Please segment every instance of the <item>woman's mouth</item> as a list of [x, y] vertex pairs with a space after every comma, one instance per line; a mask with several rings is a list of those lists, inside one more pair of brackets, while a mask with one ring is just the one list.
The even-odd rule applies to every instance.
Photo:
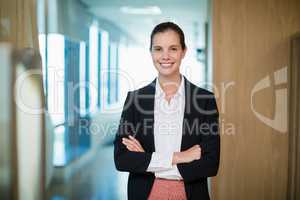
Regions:
[[172, 63], [160, 63], [160, 66], [164, 68], [168, 68], [172, 66], [174, 64]]

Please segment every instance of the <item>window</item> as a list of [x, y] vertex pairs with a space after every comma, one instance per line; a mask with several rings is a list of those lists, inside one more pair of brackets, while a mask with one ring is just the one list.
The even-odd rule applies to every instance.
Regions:
[[101, 49], [100, 61], [101, 65], [100, 77], [101, 79], [100, 83], [102, 91], [100, 96], [101, 108], [102, 109], [106, 108], [108, 105], [108, 100], [109, 86], [108, 82], [109, 76], [109, 67], [110, 63], [109, 56], [109, 35], [107, 31], [102, 30], [99, 35], [100, 35], [101, 45], [100, 49]]
[[55, 128], [54, 133], [54, 158], [53, 162], [55, 166], [64, 166], [90, 148], [91, 144], [88, 126], [91, 120], [92, 114], [118, 101], [119, 91], [119, 78], [118, 74], [119, 66], [119, 47], [117, 42], [110, 41], [109, 33], [103, 30], [99, 31], [96, 25], [92, 25], [89, 29], [89, 41], [81, 41], [75, 40], [66, 35], [52, 33], [47, 35], [43, 34], [39, 34], [40, 49], [42, 57], [43, 67], [43, 80], [45, 84], [45, 93], [47, 101], [47, 107], [50, 117]]
[[43, 80], [45, 84], [45, 94], [47, 98], [48, 111], [54, 127], [54, 153], [53, 164], [56, 166], [61, 166], [65, 165], [70, 161], [79, 156], [90, 147], [90, 138], [89, 134], [80, 134], [83, 132], [80, 127], [81, 116], [86, 116], [87, 110], [87, 96], [89, 87], [86, 84], [88, 67], [87, 66], [88, 45], [83, 41], [77, 41], [60, 34], [48, 34], [47, 38], [44, 34], [39, 35], [40, 48], [43, 65]]
[[93, 25], [90, 27], [89, 36], [89, 112], [92, 113], [97, 112], [98, 96], [99, 87], [98, 82], [98, 73], [99, 69], [98, 58], [98, 49], [99, 51], [98, 42], [98, 31], [97, 26]]

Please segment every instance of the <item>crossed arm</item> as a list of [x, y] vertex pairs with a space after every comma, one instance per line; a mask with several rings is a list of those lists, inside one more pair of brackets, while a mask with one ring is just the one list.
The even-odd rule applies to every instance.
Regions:
[[[201, 157], [201, 149], [200, 145], [194, 145], [194, 146], [184, 151], [180, 152], [174, 152], [172, 156], [172, 165], [174, 165], [182, 163], [189, 163], [195, 160], [199, 160]], [[122, 138], [122, 142], [126, 147], [129, 151], [136, 152], [145, 152], [142, 146], [137, 139], [130, 135], [129, 138], [125, 138], [125, 137]]]
[[[215, 176], [217, 173], [219, 164], [220, 146], [220, 140], [218, 132], [218, 126], [213, 126], [215, 134], [212, 134], [208, 132], [203, 134], [201, 142], [199, 144], [195, 145], [184, 151], [178, 152], [173, 152], [172, 157], [172, 165], [176, 165], [182, 177], [186, 181], [193, 181], [205, 177]], [[155, 152], [150, 152], [144, 151], [144, 149], [140, 142], [129, 134], [131, 130], [127, 130], [120, 122], [120, 124], [114, 143], [114, 158], [116, 167], [118, 170], [136, 173], [149, 173], [148, 168], [152, 157]], [[135, 108], [132, 103], [128, 108], [123, 110], [121, 117], [121, 122], [125, 121], [131, 123], [134, 121], [134, 116]], [[216, 112], [215, 114], [208, 116], [204, 121], [209, 124], [218, 124], [218, 113]], [[210, 110], [217, 109], [215, 99], [210, 99], [207, 103], [206, 109]], [[128, 94], [125, 102], [125, 106], [130, 101], [130, 94]]]

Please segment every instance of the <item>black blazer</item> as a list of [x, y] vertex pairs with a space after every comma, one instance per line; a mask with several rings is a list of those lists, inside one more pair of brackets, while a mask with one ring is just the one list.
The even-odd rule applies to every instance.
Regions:
[[[119, 126], [114, 142], [114, 159], [117, 170], [129, 172], [128, 187], [128, 200], [146, 200], [150, 193], [155, 177], [154, 173], [146, 172], [151, 159], [152, 154], [155, 150], [153, 130], [154, 120], [154, 105], [155, 87], [156, 79], [152, 83], [140, 89], [128, 93], [124, 106]], [[198, 87], [191, 83], [184, 77], [185, 95], [185, 108], [182, 137], [181, 152], [199, 143], [202, 151], [201, 159], [188, 163], [178, 164], [177, 167], [183, 179], [188, 200], [209, 200], [207, 177], [215, 176], [218, 170], [220, 151], [220, 138], [218, 132], [218, 112], [216, 102], [213, 93]], [[134, 136], [141, 144], [146, 152], [134, 152], [128, 151], [126, 147], [122, 142], [122, 137], [127, 137], [129, 134]]]

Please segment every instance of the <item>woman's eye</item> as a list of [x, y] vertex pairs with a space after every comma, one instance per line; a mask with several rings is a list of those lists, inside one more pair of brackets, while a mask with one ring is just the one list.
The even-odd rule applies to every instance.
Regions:
[[154, 48], [153, 50], [157, 52], [161, 51], [161, 48]]
[[171, 48], [172, 51], [177, 51], [177, 48]]

